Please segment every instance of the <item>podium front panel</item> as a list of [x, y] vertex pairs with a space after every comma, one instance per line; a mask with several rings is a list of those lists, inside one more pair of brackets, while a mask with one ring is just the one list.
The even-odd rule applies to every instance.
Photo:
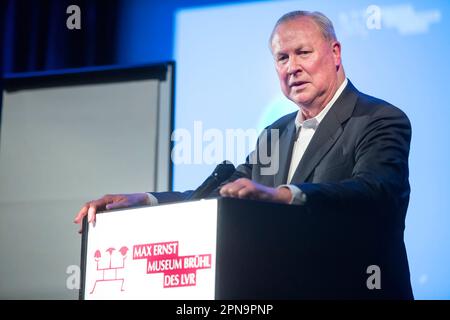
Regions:
[[205, 200], [185, 203], [113, 211], [97, 214], [96, 223], [87, 225], [84, 236], [83, 271], [82, 288], [79, 297], [88, 299], [214, 299], [215, 289], [217, 215], [217, 200]]

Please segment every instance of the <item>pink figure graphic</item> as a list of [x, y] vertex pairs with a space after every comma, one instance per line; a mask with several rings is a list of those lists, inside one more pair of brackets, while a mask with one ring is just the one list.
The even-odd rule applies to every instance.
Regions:
[[[109, 253], [110, 262], [109, 260], [109, 267], [105, 268], [99, 268], [99, 262], [101, 258], [101, 254], [100, 250], [96, 250], [94, 255], [94, 259], [96, 262], [96, 271], [102, 271], [102, 278], [95, 281], [94, 286], [90, 293], [92, 295], [95, 290], [96, 286], [98, 282], [113, 281], [121, 281], [121, 291], [125, 291], [123, 288], [125, 278], [118, 278], [117, 271], [119, 269], [124, 269], [126, 256], [128, 249], [126, 246], [122, 246], [119, 251], [122, 256], [122, 265], [113, 267], [112, 264], [112, 255], [116, 248], [109, 248], [105, 251]], [[105, 278], [105, 272], [109, 270], [114, 270], [114, 277]]]

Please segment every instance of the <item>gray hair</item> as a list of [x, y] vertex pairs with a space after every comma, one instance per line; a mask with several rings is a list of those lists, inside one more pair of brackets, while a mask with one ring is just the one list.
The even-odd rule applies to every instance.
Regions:
[[271, 35], [269, 39], [269, 45], [271, 45], [273, 37], [278, 26], [286, 22], [297, 19], [303, 17], [310, 17], [320, 29], [322, 34], [326, 40], [331, 41], [337, 41], [333, 25], [330, 19], [320, 12], [300, 11], [293, 11], [285, 14], [280, 18], [279, 18], [274, 27], [272, 31]]

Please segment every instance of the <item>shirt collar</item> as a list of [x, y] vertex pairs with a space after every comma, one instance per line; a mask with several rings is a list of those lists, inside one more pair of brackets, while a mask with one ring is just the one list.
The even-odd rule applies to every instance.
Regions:
[[339, 97], [345, 88], [348, 82], [348, 81], [347, 77], [345, 79], [335, 93], [333, 97], [325, 107], [319, 114], [314, 117], [310, 119], [304, 120], [303, 115], [303, 113], [299, 110], [295, 119], [295, 124], [297, 131], [301, 127], [316, 129], [325, 116]]

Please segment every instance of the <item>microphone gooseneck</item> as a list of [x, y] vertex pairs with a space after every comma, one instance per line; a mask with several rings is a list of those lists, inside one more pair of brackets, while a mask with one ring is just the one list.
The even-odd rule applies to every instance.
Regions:
[[206, 197], [223, 182], [227, 180], [235, 171], [235, 166], [229, 161], [225, 160], [217, 166], [210, 176], [195, 190], [187, 200], [195, 200], [202, 199]]

